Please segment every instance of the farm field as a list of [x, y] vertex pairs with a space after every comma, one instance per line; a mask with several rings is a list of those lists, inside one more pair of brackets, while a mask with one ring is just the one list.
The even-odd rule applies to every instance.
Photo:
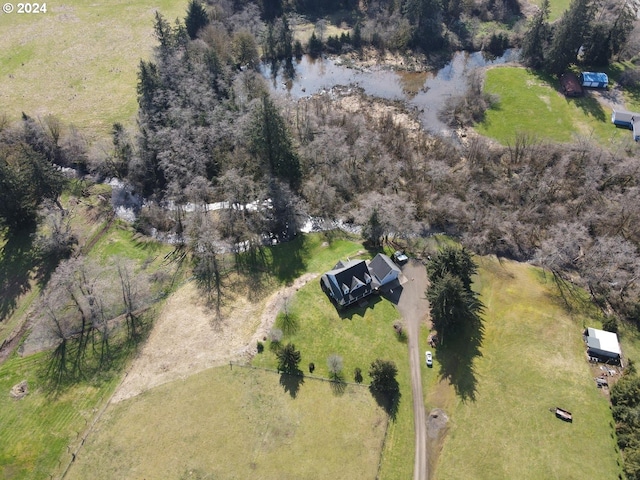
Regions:
[[66, 124], [72, 124], [90, 138], [106, 136], [115, 121], [133, 125], [137, 108], [136, 93], [137, 68], [141, 58], [148, 59], [156, 42], [153, 32], [153, 20], [156, 9], [171, 21], [177, 17], [183, 17], [186, 10], [187, 0], [150, 0], [85, 2], [80, 0], [70, 0], [63, 2], [47, 2], [47, 13], [31, 14], [0, 14], [0, 74], [0, 101], [2, 112], [12, 120], [18, 119], [23, 111], [32, 116], [56, 115]]
[[386, 424], [386, 415], [376, 405], [367, 388], [349, 385], [339, 396], [333, 393], [329, 382], [307, 379], [295, 397], [283, 391], [277, 373], [245, 368], [224, 366], [207, 370], [182, 381], [166, 384], [136, 397], [111, 406], [100, 421], [79, 455], [67, 478], [71, 479], [156, 478], [262, 478], [267, 479], [300, 478], [370, 479], [375, 477]]
[[[595, 385], [590, 367], [585, 357], [582, 331], [586, 324], [599, 326], [596, 319], [589, 319], [577, 312], [569, 314], [539, 270], [523, 264], [481, 256], [478, 260], [480, 267], [475, 285], [486, 307], [481, 355], [474, 359], [472, 373], [477, 380], [476, 400], [463, 402], [453, 395], [443, 395], [440, 387], [426, 394], [426, 403], [441, 406], [444, 401], [451, 420], [434, 479], [566, 479], [591, 478], [616, 479], [621, 471], [612, 420], [607, 397]], [[556, 418], [548, 409], [557, 406], [573, 412], [574, 423], [566, 423]]]
[[591, 137], [602, 144], [607, 144], [630, 139], [628, 131], [615, 128], [610, 121], [611, 111], [599, 103], [594, 97], [587, 95], [581, 98], [566, 98], [559, 90], [556, 82], [523, 68], [511, 67], [500, 67], [487, 70], [484, 90], [499, 97], [498, 104], [487, 111], [485, 120], [476, 127], [479, 133], [495, 139], [505, 145], [514, 143], [516, 133], [521, 132], [539, 140], [551, 140], [561, 142], [570, 142], [575, 140], [576, 136]]

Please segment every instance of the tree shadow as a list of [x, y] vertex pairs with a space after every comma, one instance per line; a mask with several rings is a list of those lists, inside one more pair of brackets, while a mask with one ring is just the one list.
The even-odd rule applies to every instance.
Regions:
[[599, 121], [604, 122], [608, 119], [602, 106], [598, 100], [592, 96], [588, 90], [585, 90], [584, 96], [576, 98], [566, 98], [567, 103], [576, 105], [585, 115], [590, 116]]
[[399, 410], [399, 406], [401, 398], [401, 394], [399, 390], [395, 392], [391, 393], [387, 392], [380, 392], [369, 387], [370, 392], [377, 403], [387, 414], [391, 420], [395, 421]]
[[294, 374], [285, 373], [281, 373], [279, 383], [284, 389], [284, 391], [290, 394], [291, 398], [295, 399], [297, 395], [302, 384], [304, 384], [304, 375], [302, 371], [298, 370]]
[[340, 374], [336, 374], [332, 379], [330, 383], [331, 389], [335, 396], [341, 396], [345, 393], [347, 385], [344, 379]]
[[440, 366], [439, 373], [442, 379], [446, 379], [452, 384], [457, 395], [464, 401], [470, 400], [475, 401], [477, 389], [477, 379], [474, 364], [475, 358], [482, 356], [480, 349], [484, 335], [484, 327], [480, 315], [474, 315], [459, 332], [450, 334], [445, 343], [441, 344], [434, 352]]
[[6, 230], [4, 235], [5, 243], [0, 249], [0, 322], [11, 315], [17, 306], [18, 298], [30, 289], [31, 271], [37, 258], [33, 243], [36, 227], [35, 223], [19, 231]]
[[269, 271], [279, 280], [287, 284], [291, 283], [306, 271], [308, 248], [305, 241], [304, 235], [299, 235], [291, 241], [276, 245], [271, 248], [271, 260], [268, 265]]

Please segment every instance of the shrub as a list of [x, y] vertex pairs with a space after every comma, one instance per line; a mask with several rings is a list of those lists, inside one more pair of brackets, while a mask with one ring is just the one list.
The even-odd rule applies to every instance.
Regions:
[[264, 350], [264, 344], [260, 341], [258, 341], [257, 344], [257, 353], [262, 353]]
[[314, 372], [315, 368], [315, 364], [312, 362], [310, 362], [309, 365], [309, 372], [312, 373]]
[[362, 383], [363, 379], [362, 372], [360, 368], [358, 367], [356, 367], [354, 373], [354, 378], [355, 382], [359, 384]]

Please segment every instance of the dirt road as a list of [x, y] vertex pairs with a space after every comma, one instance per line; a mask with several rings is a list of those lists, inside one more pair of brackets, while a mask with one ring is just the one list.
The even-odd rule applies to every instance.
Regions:
[[425, 266], [418, 261], [412, 259], [403, 268], [403, 272], [407, 280], [403, 285], [403, 290], [398, 303], [398, 309], [403, 317], [407, 330], [412, 389], [415, 430], [415, 442], [416, 448], [414, 470], [414, 480], [429, 480], [428, 463], [426, 420], [421, 379], [421, 363], [423, 357], [419, 347], [419, 326], [428, 314], [428, 303], [425, 297], [425, 292], [427, 285], [427, 276]]

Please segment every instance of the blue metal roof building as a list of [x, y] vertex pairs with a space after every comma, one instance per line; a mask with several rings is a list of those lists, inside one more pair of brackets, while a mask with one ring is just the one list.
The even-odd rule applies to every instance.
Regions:
[[600, 72], [582, 72], [580, 75], [580, 82], [583, 87], [600, 88], [607, 88], [608, 84], [608, 78], [607, 74]]

